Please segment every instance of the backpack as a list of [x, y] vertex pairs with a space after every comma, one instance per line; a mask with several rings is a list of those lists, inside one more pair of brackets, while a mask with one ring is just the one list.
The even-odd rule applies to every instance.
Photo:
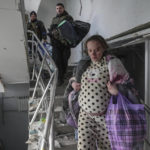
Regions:
[[66, 120], [67, 124], [75, 128], [78, 128], [78, 117], [80, 109], [79, 103], [78, 102], [78, 98], [79, 92], [72, 91], [72, 93], [71, 91], [68, 97], [69, 110], [67, 114], [66, 115]]

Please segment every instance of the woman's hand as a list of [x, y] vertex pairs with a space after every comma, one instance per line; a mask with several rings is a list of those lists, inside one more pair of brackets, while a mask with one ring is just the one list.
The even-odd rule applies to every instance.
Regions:
[[110, 80], [107, 84], [107, 86], [109, 93], [113, 95], [117, 95], [118, 94], [118, 90], [115, 84], [111, 84]]
[[79, 91], [81, 87], [81, 84], [74, 81], [72, 84], [72, 88], [76, 91]]

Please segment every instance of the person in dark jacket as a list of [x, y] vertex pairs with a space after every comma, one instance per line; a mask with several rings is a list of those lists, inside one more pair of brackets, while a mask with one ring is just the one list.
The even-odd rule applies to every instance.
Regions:
[[[28, 22], [27, 27], [28, 30], [32, 31], [36, 34], [40, 41], [47, 42], [47, 33], [43, 22], [37, 19], [37, 15], [35, 11], [32, 11], [30, 14], [30, 22]], [[32, 35], [33, 34], [29, 33], [26, 35], [28, 36], [28, 40], [32, 40]], [[31, 52], [32, 48], [32, 43], [28, 43], [30, 49], [29, 53], [33, 53]], [[40, 53], [38, 51], [39, 60], [42, 61], [42, 58]], [[34, 50], [36, 49], [34, 44]], [[34, 40], [36, 41], [35, 38]]]
[[[27, 27], [27, 29], [32, 31], [36, 34], [40, 41], [42, 41], [43, 38], [43, 41], [46, 41], [47, 37], [47, 35], [45, 27], [43, 22], [37, 19], [37, 15], [35, 11], [32, 11], [30, 14], [30, 22], [28, 22]], [[28, 39], [31, 39], [32, 37], [32, 35], [30, 34], [28, 34]]]
[[58, 67], [58, 84], [59, 86], [63, 84], [64, 80], [64, 76], [67, 70], [68, 63], [68, 59], [69, 59], [71, 53], [70, 51], [70, 47], [66, 41], [60, 38], [59, 33], [57, 29], [57, 27], [62, 21], [66, 20], [70, 22], [73, 21], [73, 18], [69, 15], [65, 9], [63, 4], [62, 3], [58, 3], [56, 6], [56, 13], [57, 13], [56, 17], [53, 18], [52, 23], [49, 30], [49, 34], [51, 39], [51, 41], [53, 48], [52, 53], [52, 57], [55, 62], [57, 67]]

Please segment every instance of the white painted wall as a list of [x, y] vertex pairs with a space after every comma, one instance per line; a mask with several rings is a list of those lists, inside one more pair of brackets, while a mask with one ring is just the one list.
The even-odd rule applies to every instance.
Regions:
[[4, 84], [29, 83], [29, 74], [27, 64], [27, 59], [25, 47], [25, 38], [23, 25], [23, 21], [21, 13], [19, 10], [19, 4], [20, 0], [0, 0], [0, 18], [1, 22], [0, 27], [0, 75]]
[[127, 30], [141, 24], [148, 22], [150, 19], [150, 10], [149, 8], [150, 4], [150, 0], [122, 0], [94, 0], [82, 0], [82, 12], [80, 17], [79, 14], [80, 6], [80, 2], [79, 0], [73, 1], [75, 0], [65, 0], [65, 2], [67, 9], [73, 15], [75, 19], [80, 19], [85, 21], [89, 21], [92, 24], [90, 33], [93, 34], [97, 33], [101, 34], [106, 38]]
[[25, 6], [26, 11], [29, 12], [33, 11], [33, 10], [37, 12], [40, 5], [41, 0], [24, 0]]
[[[150, 4], [150, 0], [81, 0], [82, 2], [82, 11], [81, 16], [79, 15], [80, 9], [80, 0], [65, 0], [65, 3], [67, 11], [76, 19], [90, 22], [91, 24], [91, 28], [89, 33], [88, 35], [98, 34], [96, 33], [101, 34], [104, 38], [108, 38], [114, 35], [118, 34], [122, 32], [130, 29], [144, 23], [148, 22], [150, 19], [150, 8], [149, 10]], [[80, 49], [79, 45], [75, 50], [72, 51], [71, 61], [74, 62], [78, 61], [80, 58], [79, 59], [80, 53], [79, 55], [81, 47]]]

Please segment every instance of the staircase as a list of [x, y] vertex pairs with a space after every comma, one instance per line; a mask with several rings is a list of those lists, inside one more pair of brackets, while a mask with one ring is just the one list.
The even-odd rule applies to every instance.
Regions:
[[77, 150], [77, 142], [74, 137], [75, 137], [74, 133], [74, 129], [70, 126], [66, 124], [65, 117], [63, 110], [63, 99], [66, 98], [62, 95], [64, 95], [64, 92], [68, 83], [68, 81], [72, 74], [73, 67], [68, 67], [67, 76], [63, 85], [59, 87], [56, 88], [56, 93], [54, 105], [54, 109], [55, 115], [54, 120], [55, 120], [54, 124], [55, 128], [55, 149], [58, 150]]
[[[32, 40], [27, 42], [32, 43], [31, 50], [29, 57], [30, 71], [30, 98], [28, 103], [29, 109], [29, 136], [26, 142], [28, 145], [28, 150], [47, 150], [60, 149], [58, 150], [69, 149], [76, 150], [77, 144], [74, 137], [74, 129], [66, 124], [65, 120], [65, 116], [63, 111], [63, 107], [64, 91], [68, 83], [69, 78], [72, 76], [72, 71], [73, 67], [69, 67], [68, 70], [67, 76], [63, 85], [59, 87], [56, 87], [57, 79], [57, 69], [52, 59], [47, 50], [43, 47], [42, 43], [38, 40], [37, 36], [31, 31], [27, 31], [32, 34], [33, 38], [31, 39], [36, 39], [36, 41]], [[44, 51], [44, 55], [41, 53], [40, 46]], [[39, 54], [42, 59], [39, 59]]]
[[[28, 145], [28, 150], [53, 150], [54, 148], [54, 143], [53, 145], [54, 138], [53, 134], [54, 130], [53, 131], [54, 117], [54, 100], [56, 88], [57, 78], [57, 69], [50, 55], [43, 45], [32, 31], [28, 31], [32, 36], [32, 40], [28, 40], [29, 46], [30, 46], [29, 50], [30, 50], [29, 56], [30, 72], [30, 98], [28, 102], [29, 112], [28, 111], [29, 117], [28, 115], [29, 123], [29, 134], [28, 139], [26, 142]], [[41, 48], [44, 52], [43, 54], [41, 50]]]

